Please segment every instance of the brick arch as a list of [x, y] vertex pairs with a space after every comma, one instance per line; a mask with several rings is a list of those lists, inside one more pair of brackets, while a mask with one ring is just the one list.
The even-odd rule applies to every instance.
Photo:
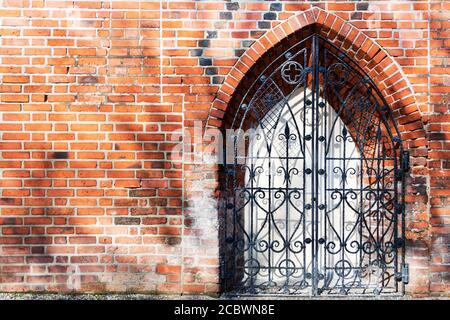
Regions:
[[274, 47], [291, 34], [303, 30], [308, 27], [314, 27], [316, 33], [322, 35], [351, 57], [366, 73], [374, 82], [391, 108], [407, 147], [425, 146], [427, 141], [420, 111], [417, 106], [414, 93], [407, 79], [404, 75], [400, 67], [381, 46], [351, 24], [340, 17], [316, 7], [292, 16], [267, 32], [252, 44], [235, 64], [228, 74], [218, 93], [210, 111], [207, 121], [206, 126], [210, 128], [220, 128], [229, 103], [239, 86], [247, 71], [258, 62], [262, 55]]
[[[291, 34], [299, 32], [316, 32], [331, 42], [353, 59], [373, 81], [390, 107], [406, 149], [410, 150], [411, 156], [411, 171], [407, 178], [407, 185], [405, 201], [407, 213], [406, 225], [407, 251], [406, 257], [411, 257], [410, 265], [413, 271], [407, 291], [410, 294], [419, 294], [423, 288], [421, 277], [427, 277], [428, 269], [414, 261], [417, 252], [429, 250], [429, 232], [430, 222], [426, 215], [428, 204], [428, 187], [422, 188], [424, 184], [428, 185], [427, 170], [428, 140], [421, 113], [411, 86], [408, 80], [397, 63], [381, 46], [351, 24], [340, 17], [316, 7], [293, 16], [282, 22], [254, 42], [239, 59], [230, 71], [220, 88], [213, 103], [206, 121], [206, 129], [223, 128], [228, 107], [232, 104], [233, 97], [239, 93], [239, 88], [248, 71], [256, 64], [264, 54], [278, 45]], [[219, 173], [215, 168], [210, 172], [213, 180], [214, 197], [220, 198]]]

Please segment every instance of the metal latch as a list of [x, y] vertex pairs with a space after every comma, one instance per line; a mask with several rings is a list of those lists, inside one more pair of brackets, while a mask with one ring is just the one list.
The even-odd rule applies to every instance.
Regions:
[[409, 282], [409, 265], [407, 264], [403, 264], [402, 269], [402, 280], [404, 284], [408, 284]]
[[396, 275], [396, 280], [400, 282], [401, 280], [404, 284], [408, 284], [409, 282], [409, 265], [407, 264], [403, 264], [401, 268], [401, 272], [398, 272]]
[[402, 179], [403, 177], [406, 172], [409, 171], [410, 166], [410, 162], [409, 151], [402, 151], [401, 154], [400, 164], [400, 168], [395, 170], [395, 177], [397, 181], [403, 180]]
[[407, 172], [409, 170], [410, 166], [410, 162], [409, 151], [403, 151], [401, 155], [401, 164], [402, 170], [403, 172]]

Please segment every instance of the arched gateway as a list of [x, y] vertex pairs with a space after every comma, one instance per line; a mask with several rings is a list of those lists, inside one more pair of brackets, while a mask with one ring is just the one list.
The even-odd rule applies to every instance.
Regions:
[[249, 72], [244, 94], [236, 97], [236, 108], [224, 121], [226, 129], [238, 130], [233, 139], [234, 154], [226, 156], [231, 161], [224, 165], [222, 193], [221, 256], [223, 291], [241, 294], [299, 294], [312, 295], [335, 294], [368, 294], [403, 293], [402, 270], [404, 255], [404, 172], [408, 166], [408, 154], [403, 149], [401, 138], [388, 105], [375, 85], [356, 63], [331, 43], [316, 33], [285, 47], [271, 50], [269, 62], [263, 65], [257, 63]]

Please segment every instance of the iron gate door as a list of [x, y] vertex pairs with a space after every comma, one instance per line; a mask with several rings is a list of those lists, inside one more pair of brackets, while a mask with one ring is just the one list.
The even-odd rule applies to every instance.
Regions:
[[247, 79], [246, 95], [237, 98], [237, 108], [229, 122], [228, 145], [225, 167], [224, 208], [222, 214], [222, 282], [224, 291], [241, 294], [369, 294], [402, 293], [402, 280], [406, 280], [404, 258], [403, 203], [404, 174], [408, 166], [408, 154], [403, 150], [398, 130], [386, 102], [374, 84], [351, 59], [322, 37], [314, 35], [294, 43], [286, 50], [269, 53], [268, 63], [250, 71], [258, 75]]

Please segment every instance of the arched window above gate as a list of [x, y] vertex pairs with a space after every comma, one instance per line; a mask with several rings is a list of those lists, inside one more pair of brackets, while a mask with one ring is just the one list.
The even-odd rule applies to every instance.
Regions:
[[387, 103], [373, 83], [352, 60], [326, 40], [315, 34], [301, 40], [283, 44], [273, 49], [254, 66], [242, 82], [240, 93], [233, 97], [234, 110], [225, 116], [226, 129], [235, 130], [232, 161], [225, 164], [222, 191], [225, 206], [222, 212], [221, 239], [221, 253], [222, 283], [224, 291], [242, 294], [369, 294], [402, 293], [401, 268], [404, 261], [404, 208], [403, 204], [404, 172], [407, 167], [407, 154], [403, 149], [400, 136]]

